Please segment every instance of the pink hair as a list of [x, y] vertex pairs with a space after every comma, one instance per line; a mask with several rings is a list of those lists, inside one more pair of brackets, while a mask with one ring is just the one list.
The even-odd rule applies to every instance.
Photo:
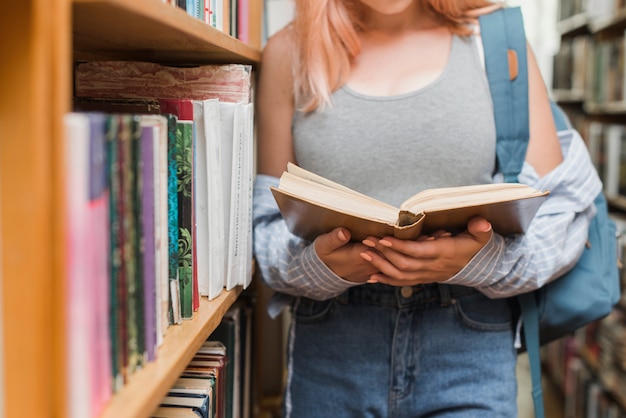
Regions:
[[[345, 80], [349, 73], [351, 61], [360, 53], [360, 43], [357, 33], [361, 24], [359, 9], [361, 7], [359, 0], [297, 0], [293, 29], [295, 34], [296, 60], [297, 65], [294, 71], [296, 102], [299, 109], [306, 112], [314, 110], [320, 106], [330, 104], [330, 96]], [[461, 35], [469, 35], [471, 31], [467, 24], [476, 9], [489, 8], [494, 5], [493, 1], [487, 0], [425, 0], [433, 11], [440, 15], [452, 32]]]

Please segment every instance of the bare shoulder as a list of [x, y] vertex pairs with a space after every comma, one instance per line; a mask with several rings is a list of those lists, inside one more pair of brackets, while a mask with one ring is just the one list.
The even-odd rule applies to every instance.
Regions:
[[274, 54], [280, 55], [285, 54], [291, 54], [293, 47], [294, 38], [292, 25], [290, 24], [273, 34], [268, 40], [264, 48], [263, 53], [264, 56], [269, 55], [269, 58], [275, 58], [278, 56]]
[[289, 25], [277, 32], [269, 38], [263, 50], [261, 65], [261, 70], [266, 71], [271, 73], [272, 78], [277, 77], [284, 81], [291, 81], [294, 56], [294, 48], [293, 29]]
[[293, 70], [294, 56], [292, 29], [288, 27], [273, 35], [264, 46], [257, 87], [255, 112], [257, 117], [258, 153], [258, 173], [279, 177], [289, 161], [295, 161], [292, 143], [291, 124], [295, 109], [294, 102]]

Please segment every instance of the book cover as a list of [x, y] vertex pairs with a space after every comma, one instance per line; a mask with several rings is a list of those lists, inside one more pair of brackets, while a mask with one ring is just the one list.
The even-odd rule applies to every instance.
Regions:
[[215, 400], [214, 396], [215, 386], [215, 379], [211, 376], [195, 376], [193, 377], [179, 377], [169, 390], [169, 395], [185, 394], [190, 395], [202, 395], [206, 397], [207, 401], [207, 405], [206, 410], [209, 417], [216, 417], [214, 404]]
[[167, 114], [173, 114], [177, 116], [176, 133], [176, 158], [179, 230], [178, 241], [179, 250], [178, 257], [178, 274], [180, 290], [181, 313], [182, 319], [189, 319], [193, 317], [194, 294], [193, 255], [193, 202], [193, 147], [194, 128], [193, 117], [193, 104], [192, 100], [160, 99], [161, 111]]
[[158, 100], [154, 99], [149, 100], [131, 99], [103, 99], [84, 97], [82, 98], [73, 98], [73, 105], [74, 111], [89, 112], [100, 112], [126, 114], [160, 114], [160, 106]]
[[123, 386], [125, 373], [126, 357], [126, 313], [127, 309], [126, 298], [126, 279], [123, 254], [124, 250], [123, 227], [122, 175], [121, 171], [119, 143], [118, 139], [121, 122], [121, 115], [108, 115], [106, 125], [107, 176], [109, 180], [109, 203], [110, 225], [109, 231], [110, 259], [109, 267], [110, 281], [110, 334], [112, 349], [112, 371], [114, 392], [118, 390]]
[[491, 222], [494, 230], [503, 235], [521, 233], [525, 231], [542, 203], [547, 198], [548, 192], [536, 190], [524, 184], [505, 183], [478, 185], [426, 190], [410, 197], [398, 208], [391, 206], [316, 175], [290, 163], [288, 169], [281, 177], [279, 187], [272, 187], [272, 192], [290, 231], [296, 235], [311, 240], [340, 226], [346, 227], [351, 231], [353, 240], [361, 240], [369, 236], [393, 236], [403, 239], [415, 239], [420, 235], [439, 230], [454, 232], [465, 230], [468, 220], [475, 216], [482, 216]]
[[153, 418], [202, 418], [201, 413], [191, 408], [176, 406], [159, 406], [155, 411], [151, 413], [150, 417]]
[[206, 143], [208, 188], [208, 230], [209, 235], [208, 244], [209, 273], [207, 280], [208, 298], [213, 299], [221, 293], [225, 285], [227, 248], [226, 247], [226, 229], [227, 221], [225, 213], [225, 196], [223, 176], [222, 146], [220, 104], [217, 99], [206, 99], [203, 107], [204, 115], [204, 134]]
[[209, 413], [209, 398], [205, 395], [201, 395], [177, 393], [168, 393], [161, 401], [160, 406], [181, 407], [188, 408], [193, 410], [203, 418], [210, 418]]
[[96, 416], [100, 415], [112, 393], [111, 371], [111, 351], [109, 333], [109, 287], [110, 283], [108, 266], [109, 262], [109, 214], [108, 210], [109, 192], [106, 174], [106, 116], [101, 113], [89, 112], [87, 116], [89, 123], [89, 176], [87, 225], [86, 232], [88, 237], [88, 244], [85, 248], [88, 252], [88, 262], [91, 270], [88, 277], [92, 285], [92, 290], [86, 297], [90, 304], [88, 308], [93, 321], [90, 333], [92, 340], [91, 344], [93, 395], [92, 415]]
[[209, 289], [210, 272], [209, 237], [209, 207], [208, 203], [209, 193], [209, 182], [207, 160], [207, 146], [205, 129], [204, 108], [204, 101], [193, 101], [194, 111], [194, 126], [195, 146], [194, 176], [195, 180], [194, 195], [194, 212], [196, 220], [194, 224], [195, 234], [196, 239], [194, 245], [195, 253], [203, 256], [195, 257], [196, 263], [193, 264], [197, 271], [196, 276], [198, 280], [198, 293], [202, 295], [209, 295]]
[[177, 117], [172, 114], [167, 114], [168, 132], [168, 144], [167, 153], [168, 171], [167, 190], [168, 212], [168, 267], [169, 289], [169, 297], [170, 305], [168, 310], [169, 320], [169, 324], [177, 324], [181, 322], [180, 311], [181, 311], [179, 294], [179, 262], [178, 257], [179, 251], [178, 238], [179, 234], [178, 193], [177, 162]]
[[230, 290], [236, 286], [240, 285], [247, 287], [251, 280], [252, 238], [252, 229], [251, 225], [252, 215], [253, 162], [252, 157], [252, 116], [253, 112], [252, 104], [238, 103], [234, 106], [232, 136], [232, 157], [230, 181], [229, 229], [228, 264], [226, 280], [226, 288]]
[[[227, 360], [226, 367], [226, 416], [240, 416], [241, 378], [241, 368], [240, 355], [241, 349], [240, 328], [241, 324], [240, 315], [240, 309], [236, 306], [230, 308], [226, 313], [218, 326], [211, 335], [208, 342], [219, 342], [225, 347]], [[204, 352], [199, 350], [200, 355]]]
[[91, 360], [92, 341], [89, 305], [90, 301], [89, 294], [93, 291], [88, 280], [90, 267], [86, 249], [88, 241], [86, 234], [88, 219], [89, 145], [89, 121], [85, 115], [73, 113], [65, 116], [63, 121], [65, 130], [64, 147], [67, 169], [64, 185], [67, 191], [65, 203], [66, 211], [65, 215], [67, 239], [66, 244], [67, 283], [66, 283], [68, 307], [67, 312], [67, 378], [68, 388], [77, 397], [71, 399], [68, 405], [68, 411], [71, 417], [88, 416], [92, 413], [93, 375]]
[[168, 277], [168, 251], [167, 247], [168, 241], [167, 178], [167, 119], [161, 115], [141, 115], [142, 127], [153, 129], [153, 162], [154, 222], [155, 278], [156, 282], [155, 289], [156, 345], [160, 347], [165, 332], [168, 326], [168, 308], [169, 304]]
[[92, 61], [78, 64], [75, 70], [75, 96], [80, 98], [117, 99], [136, 99], [141, 100], [166, 98], [200, 100], [214, 98], [228, 102], [252, 102], [252, 66], [239, 64], [209, 65], [190, 67], [175, 67], [146, 62], [124, 61]]
[[237, 12], [237, 38], [245, 43], [249, 43], [249, 0], [237, 0], [238, 4]]
[[227, 379], [225, 369], [227, 361], [226, 356], [216, 355], [203, 355], [196, 354], [181, 374], [181, 377], [195, 377], [204, 376], [209, 377], [213, 376], [215, 380], [214, 395], [215, 393], [215, 412], [216, 416], [221, 417], [225, 416], [226, 406], [226, 389]]
[[193, 211], [192, 192], [192, 180], [193, 176], [192, 159], [192, 148], [193, 124], [179, 121], [177, 128], [178, 170], [179, 236], [179, 280], [181, 303], [181, 314], [183, 319], [190, 319], [193, 315], [193, 284], [194, 280], [193, 273], [193, 239], [192, 234], [193, 228], [192, 215]]
[[155, 137], [158, 133], [153, 126], [145, 126], [142, 118], [141, 129], [141, 134], [139, 146], [139, 164], [141, 199], [141, 212], [143, 259], [143, 301], [144, 345], [145, 357], [147, 361], [152, 361], [156, 358], [157, 312], [157, 272], [156, 233], [155, 226], [156, 222], [155, 187], [155, 156]]
[[142, 232], [140, 218], [141, 204], [139, 187], [138, 150], [140, 139], [140, 128], [138, 115], [122, 114], [120, 128], [118, 137], [119, 141], [120, 160], [122, 209], [123, 263], [125, 269], [127, 310], [125, 315], [127, 333], [126, 374], [127, 378], [134, 373], [141, 367], [143, 358], [143, 317], [142, 270], [142, 254], [140, 242]]
[[222, 173], [221, 177], [222, 183], [221, 189], [223, 194], [221, 199], [224, 217], [224, 248], [225, 254], [224, 259], [224, 286], [228, 285], [229, 264], [229, 247], [231, 227], [231, 196], [233, 165], [234, 153], [233, 155], [234, 122], [234, 118], [236, 103], [219, 102], [220, 132], [220, 145], [219, 154], [220, 165]]

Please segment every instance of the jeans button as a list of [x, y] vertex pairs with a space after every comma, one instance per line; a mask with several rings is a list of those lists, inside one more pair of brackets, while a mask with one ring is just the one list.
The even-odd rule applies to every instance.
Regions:
[[401, 289], [401, 293], [402, 297], [407, 298], [411, 297], [413, 293], [413, 288], [410, 286], [403, 286]]

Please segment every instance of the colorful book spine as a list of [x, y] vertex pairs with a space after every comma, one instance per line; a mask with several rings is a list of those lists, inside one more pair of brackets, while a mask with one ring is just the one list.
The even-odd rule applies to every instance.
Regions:
[[189, 319], [193, 317], [194, 293], [198, 293], [197, 275], [194, 277], [194, 250], [193, 246], [194, 236], [193, 214], [194, 210], [193, 203], [193, 185], [194, 181], [193, 170], [194, 129], [193, 116], [193, 104], [192, 100], [160, 99], [161, 111], [165, 114], [172, 114], [177, 117], [176, 134], [176, 154], [179, 231], [178, 273], [180, 297], [181, 315], [183, 319]]
[[110, 218], [109, 241], [111, 258], [109, 266], [110, 282], [110, 330], [112, 361], [112, 374], [114, 378], [113, 387], [115, 392], [124, 385], [124, 376], [126, 329], [125, 321], [126, 307], [125, 277], [123, 265], [122, 213], [121, 208], [121, 175], [120, 171], [118, 134], [122, 117], [118, 115], [108, 115], [107, 120], [107, 130], [106, 134], [107, 144], [107, 176], [109, 180], [109, 208]]
[[107, 179], [106, 141], [105, 137], [106, 127], [106, 115], [99, 113], [86, 113], [89, 123], [89, 157], [88, 222], [86, 231], [89, 238], [87, 247], [90, 270], [88, 277], [91, 283], [91, 291], [87, 298], [91, 305], [85, 314], [90, 315], [93, 321], [90, 333], [92, 340], [91, 344], [92, 396], [92, 416], [99, 416], [110, 397], [112, 392], [111, 371], [111, 351], [109, 333], [109, 244], [109, 210], [108, 206], [109, 196], [109, 189]]
[[141, 130], [140, 155], [140, 167], [141, 211], [141, 221], [143, 236], [142, 242], [143, 252], [143, 322], [144, 326], [145, 356], [148, 362], [154, 360], [156, 356], [156, 337], [157, 311], [156, 307], [157, 299], [157, 278], [155, 224], [155, 174], [154, 159], [155, 130], [154, 126], [142, 126]]
[[192, 164], [192, 150], [193, 124], [185, 121], [179, 121], [177, 128], [178, 174], [179, 232], [179, 271], [181, 302], [181, 314], [184, 320], [193, 317], [193, 239], [192, 234], [193, 228], [192, 215], [193, 211], [192, 192], [193, 171]]
[[135, 291], [136, 285], [137, 260], [135, 243], [136, 235], [134, 189], [135, 174], [133, 167], [133, 123], [131, 115], [123, 114], [120, 119], [120, 128], [118, 138], [119, 145], [118, 150], [120, 171], [121, 201], [122, 258], [125, 286], [120, 289], [124, 294], [126, 304], [122, 319], [125, 323], [124, 327], [126, 334], [124, 352], [124, 380], [126, 383], [138, 364], [137, 353], [137, 345], [136, 298]]
[[141, 119], [139, 115], [131, 115], [130, 119], [131, 123], [131, 168], [132, 176], [131, 189], [133, 229], [131, 245], [133, 249], [134, 271], [130, 293], [133, 302], [131, 318], [135, 333], [135, 345], [131, 347], [131, 352], [134, 356], [132, 366], [133, 373], [140, 369], [144, 363], [145, 346], [144, 299], [143, 285], [144, 281], [143, 273], [144, 263], [143, 226], [142, 215], [143, 211], [142, 196], [141, 150]]
[[170, 284], [169, 288], [170, 294], [170, 304], [169, 308], [170, 324], [180, 323], [180, 303], [179, 292], [178, 259], [179, 249], [178, 245], [179, 227], [178, 202], [178, 192], [176, 139], [177, 133], [177, 117], [172, 114], [166, 114], [168, 122], [168, 177], [167, 188], [168, 210], [168, 275]]

